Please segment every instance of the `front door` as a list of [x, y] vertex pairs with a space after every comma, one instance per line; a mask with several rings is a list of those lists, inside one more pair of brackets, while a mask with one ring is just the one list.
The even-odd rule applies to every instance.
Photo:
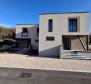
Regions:
[[63, 49], [66, 50], [71, 50], [71, 40], [68, 38], [63, 38]]

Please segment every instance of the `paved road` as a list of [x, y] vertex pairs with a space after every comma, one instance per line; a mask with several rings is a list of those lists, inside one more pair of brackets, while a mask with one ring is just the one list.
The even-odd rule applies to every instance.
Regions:
[[64, 71], [60, 71], [46, 70], [30, 69], [22, 69], [6, 68], [0, 68], [0, 84], [91, 84], [91, 74], [89, 73], [74, 72]]
[[6, 54], [0, 54], [0, 84], [91, 84], [91, 61], [85, 60], [76, 60], [60, 59], [53, 59], [47, 58], [33, 57], [29, 57], [26, 55], [10, 54], [4, 53]]

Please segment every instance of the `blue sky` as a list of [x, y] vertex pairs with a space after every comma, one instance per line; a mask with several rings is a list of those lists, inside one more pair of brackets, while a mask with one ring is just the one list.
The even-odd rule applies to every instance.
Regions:
[[0, 0], [0, 25], [11, 26], [15, 27], [16, 24], [30, 24], [28, 23], [33, 24], [38, 24], [39, 22], [39, 14], [44, 13], [54, 13], [69, 12], [82, 12], [87, 11], [91, 12], [91, 8], [90, 3], [91, 5], [91, 0]]

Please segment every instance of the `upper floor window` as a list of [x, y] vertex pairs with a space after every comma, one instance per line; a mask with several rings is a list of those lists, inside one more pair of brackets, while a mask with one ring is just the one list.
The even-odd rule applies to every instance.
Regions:
[[48, 32], [52, 32], [53, 30], [53, 20], [51, 19], [49, 19], [48, 24]]
[[39, 28], [37, 28], [36, 33], [37, 36], [39, 36]]
[[37, 33], [39, 33], [39, 28], [37, 28]]
[[77, 19], [75, 18], [73, 19], [69, 19], [69, 32], [77, 32], [78, 31], [77, 26]]
[[27, 28], [23, 28], [22, 31], [22, 35], [23, 37], [27, 37], [28, 35], [28, 29]]
[[27, 32], [28, 31], [27, 28], [23, 28], [23, 32]]

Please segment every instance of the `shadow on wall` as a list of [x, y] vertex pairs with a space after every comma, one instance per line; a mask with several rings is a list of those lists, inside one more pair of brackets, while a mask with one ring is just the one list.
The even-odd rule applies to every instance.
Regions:
[[49, 49], [45, 49], [47, 50], [41, 51], [39, 52], [39, 56], [43, 57], [54, 58], [60, 58], [60, 46], [57, 46]]

